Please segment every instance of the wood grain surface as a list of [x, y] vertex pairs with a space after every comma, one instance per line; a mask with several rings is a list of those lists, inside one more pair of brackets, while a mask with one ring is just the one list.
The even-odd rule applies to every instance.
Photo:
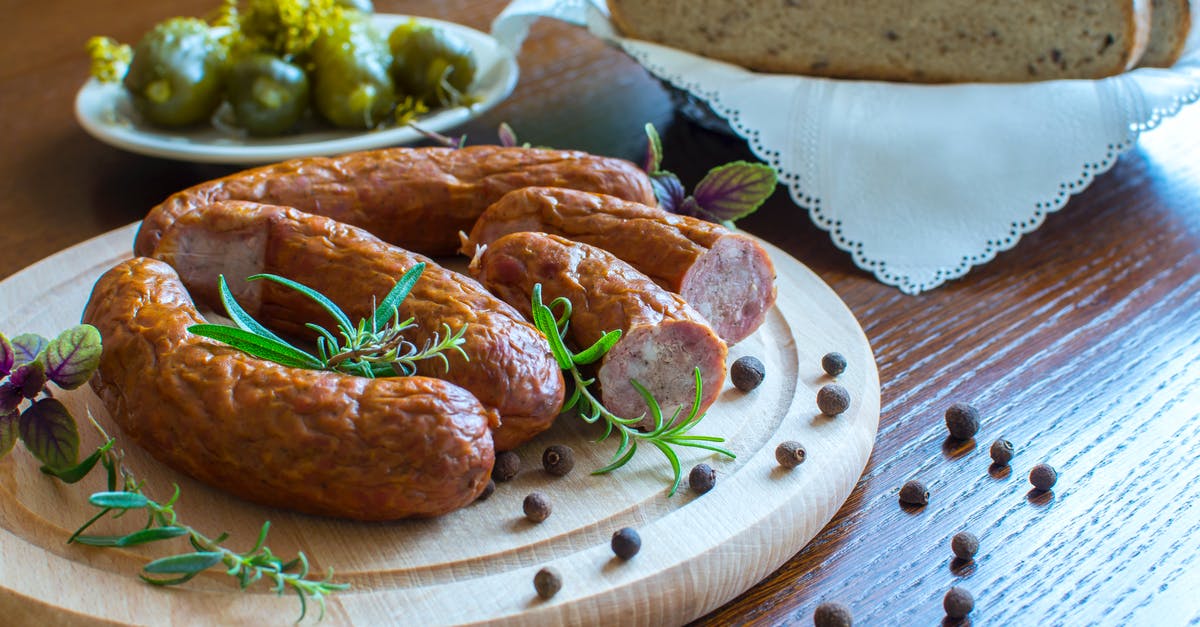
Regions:
[[[953, 584], [975, 593], [975, 624], [1200, 624], [1200, 482], [1196, 482], [1200, 424], [1200, 108], [1193, 106], [1149, 133], [1111, 169], [1009, 252], [934, 292], [911, 298], [874, 281], [780, 192], [742, 225], [801, 260], [834, 288], [862, 323], [878, 361], [883, 403], [879, 435], [865, 474], [837, 516], [807, 547], [750, 591], [698, 621], [698, 625], [810, 623], [814, 607], [823, 600], [843, 600], [862, 624], [932, 624], [942, 620], [941, 596]], [[102, 33], [130, 41], [163, 16], [202, 13], [216, 3], [200, 0], [163, 3], [58, 1], [8, 4], [0, 38], [0, 265], [2, 277], [64, 247], [137, 219], [171, 191], [231, 170], [126, 155], [92, 140], [73, 123], [70, 104], [88, 69], [81, 45], [88, 35]], [[510, 122], [524, 141], [638, 159], [642, 150], [642, 124], [652, 122], [663, 132], [667, 167], [692, 186], [713, 165], [751, 156], [742, 140], [703, 129], [673, 114], [667, 93], [631, 60], [572, 27], [537, 23], [520, 55], [521, 81], [510, 100], [462, 129], [476, 142], [490, 141], [500, 121]], [[429, 15], [485, 29], [505, 2], [477, 0], [380, 2], [379, 10]], [[974, 447], [946, 447], [942, 413], [952, 401], [972, 401], [985, 413]], [[1030, 499], [1027, 469], [1041, 460], [1056, 465], [1062, 475], [1051, 496]], [[929, 507], [905, 511], [896, 502], [896, 490], [910, 476], [926, 480], [933, 494]], [[948, 538], [965, 528], [982, 540], [974, 564], [952, 564]], [[1008, 473], [990, 471], [986, 448], [996, 436], [1013, 440], [1018, 452]]]

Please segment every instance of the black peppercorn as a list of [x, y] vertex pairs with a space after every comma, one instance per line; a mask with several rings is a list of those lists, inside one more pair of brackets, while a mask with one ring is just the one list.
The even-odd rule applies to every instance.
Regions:
[[550, 516], [552, 508], [548, 497], [544, 494], [540, 492], [533, 492], [525, 497], [523, 504], [523, 510], [527, 518], [532, 521], [539, 523], [544, 521]]
[[974, 604], [974, 600], [972, 594], [967, 590], [957, 586], [950, 588], [944, 597], [943, 604], [947, 617], [959, 619], [965, 617], [973, 610]]
[[945, 422], [951, 437], [960, 440], [969, 440], [978, 432], [980, 415], [977, 409], [968, 403], [954, 403], [945, 411]]
[[814, 627], [852, 627], [852, 615], [849, 608], [845, 604], [834, 601], [826, 601], [817, 606], [813, 616]]
[[513, 478], [519, 471], [521, 462], [519, 456], [515, 453], [511, 451], [504, 451], [496, 454], [492, 474], [492, 478], [497, 482], [504, 482]]
[[794, 468], [806, 460], [806, 451], [802, 445], [798, 442], [789, 440], [781, 443], [776, 448], [775, 455], [778, 463], [785, 468]]
[[997, 439], [992, 444], [990, 448], [990, 453], [991, 457], [996, 464], [1003, 466], [1008, 464], [1014, 456], [1014, 446], [1010, 441], [1003, 439]]
[[841, 354], [837, 352], [830, 352], [823, 356], [821, 362], [823, 370], [829, 375], [835, 377], [843, 373], [847, 366], [846, 358]]
[[494, 493], [496, 485], [494, 480], [489, 479], [484, 489], [481, 493], [477, 498], [478, 501], [483, 501], [487, 499]]
[[534, 581], [534, 585], [537, 595], [543, 599], [548, 599], [554, 596], [562, 587], [562, 579], [560, 573], [552, 567], [544, 567], [535, 574]]
[[1044, 491], [1050, 490], [1055, 484], [1058, 477], [1057, 472], [1052, 466], [1042, 463], [1034, 466], [1031, 470], [1029, 477], [1030, 482], [1037, 490]]
[[573, 449], [566, 445], [552, 445], [543, 451], [542, 461], [545, 471], [556, 476], [564, 476], [571, 472], [575, 464]]
[[613, 534], [611, 541], [611, 546], [614, 553], [623, 560], [627, 560], [633, 557], [640, 551], [641, 545], [641, 540], [640, 535], [635, 529], [628, 527], [624, 527]]
[[735, 361], [730, 369], [730, 374], [733, 385], [742, 392], [748, 392], [759, 386], [765, 377], [765, 368], [763, 364], [758, 358], [751, 356], [743, 356]]
[[703, 494], [708, 492], [714, 487], [716, 480], [716, 471], [709, 465], [704, 462], [693, 467], [689, 475], [689, 484], [692, 490], [699, 494]]
[[929, 494], [927, 487], [920, 480], [908, 480], [901, 488], [899, 492], [899, 499], [901, 503], [912, 505], [924, 505], [928, 504]]
[[848, 409], [850, 402], [850, 397], [848, 392], [843, 386], [836, 384], [827, 384], [820, 389], [817, 396], [817, 406], [822, 413], [827, 416], [835, 416], [844, 412]]
[[951, 543], [952, 551], [957, 558], [964, 560], [971, 560], [977, 552], [979, 547], [979, 542], [977, 537], [971, 532], [963, 531], [955, 534], [952, 538]]

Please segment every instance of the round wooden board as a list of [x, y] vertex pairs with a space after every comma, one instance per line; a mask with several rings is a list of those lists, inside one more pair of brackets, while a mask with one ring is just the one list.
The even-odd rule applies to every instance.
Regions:
[[[668, 499], [671, 468], [656, 450], [645, 446], [627, 466], [602, 477], [587, 472], [605, 465], [616, 443], [593, 444], [599, 430], [567, 415], [549, 431], [520, 449], [523, 470], [489, 499], [435, 520], [366, 524], [306, 516], [245, 503], [167, 469], [121, 435], [89, 388], [58, 395], [81, 421], [82, 451], [92, 451], [101, 439], [83, 418], [88, 410], [124, 446], [127, 464], [153, 498], [166, 499], [177, 482], [182, 495], [177, 507], [181, 520], [213, 536], [227, 530], [231, 549], [249, 550], [264, 519], [272, 522], [268, 545], [285, 559], [304, 550], [318, 573], [331, 568], [353, 588], [329, 597], [325, 621], [330, 624], [677, 624], [701, 616], [745, 591], [799, 551], [833, 516], [858, 480], [872, 449], [880, 407], [878, 374], [868, 342], [850, 311], [817, 276], [785, 253], [764, 243], [778, 269], [778, 304], [758, 333], [730, 349], [730, 362], [743, 355], [759, 356], [767, 367], [764, 384], [747, 394], [728, 384], [696, 433], [723, 436], [738, 458], [731, 460], [697, 450], [680, 451], [684, 471], [702, 460], [716, 467], [719, 482], [711, 492], [698, 497], [685, 487]], [[97, 512], [85, 498], [105, 487], [99, 470], [77, 485], [64, 485], [39, 473], [37, 462], [19, 445], [0, 465], [0, 613], [20, 623], [289, 624], [300, 614], [295, 596], [276, 596], [264, 582], [239, 593], [231, 576], [209, 571], [180, 588], [162, 589], [143, 584], [137, 575], [146, 561], [189, 549], [179, 540], [131, 549], [100, 549], [64, 544], [74, 529]], [[10, 336], [31, 331], [50, 336], [77, 322], [96, 277], [129, 254], [136, 223], [83, 243], [44, 260], [0, 283], [0, 329]], [[820, 356], [834, 349], [846, 355], [850, 367], [838, 378], [853, 397], [849, 411], [833, 419], [815, 409], [816, 390], [833, 380], [821, 371]], [[575, 472], [556, 479], [540, 469], [541, 450], [553, 443], [569, 443], [578, 454]], [[628, 563], [615, 558], [608, 544], [612, 533], [625, 525], [640, 530], [642, 551]], [[549, 601], [539, 600], [531, 584], [535, 571], [549, 564], [563, 573], [563, 589]], [[773, 455], [777, 443], [791, 439], [804, 443], [809, 460], [792, 471], [779, 468]], [[540, 525], [523, 518], [522, 499], [535, 489], [551, 498], [554, 513]], [[129, 515], [96, 532], [129, 532], [143, 521]]]

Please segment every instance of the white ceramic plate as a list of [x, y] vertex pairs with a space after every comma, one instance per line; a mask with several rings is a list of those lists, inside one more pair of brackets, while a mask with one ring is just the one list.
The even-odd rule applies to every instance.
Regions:
[[[251, 138], [211, 126], [187, 130], [159, 129], [148, 124], [137, 115], [127, 94], [119, 83], [106, 84], [90, 79], [78, 92], [75, 103], [76, 118], [87, 132], [101, 141], [121, 149], [141, 154], [187, 161], [232, 164], [258, 164], [305, 156], [322, 156], [414, 142], [424, 137], [412, 127], [396, 127], [365, 132], [359, 131], [320, 130], [271, 138]], [[444, 29], [462, 38], [470, 47], [477, 61], [478, 73], [473, 91], [481, 100], [470, 108], [460, 107], [437, 110], [421, 117], [416, 122], [422, 129], [440, 132], [477, 117], [503, 100], [511, 93], [517, 81], [518, 67], [514, 56], [489, 35], [458, 24], [427, 18], [388, 14], [377, 14], [372, 17], [380, 28], [387, 31], [408, 20]]]

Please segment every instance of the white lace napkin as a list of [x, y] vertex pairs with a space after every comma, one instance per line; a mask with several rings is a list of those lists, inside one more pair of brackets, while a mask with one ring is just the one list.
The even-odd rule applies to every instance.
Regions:
[[588, 28], [594, 34], [617, 45], [657, 77], [703, 100], [747, 141], [756, 155], [777, 169], [792, 198], [862, 268], [910, 295], [931, 289], [1010, 248], [1115, 162], [1146, 131], [1200, 96], [1200, 48], [1193, 37], [1183, 58], [1173, 69], [1139, 69], [1105, 80], [1064, 80], [1025, 84], [918, 85], [760, 74], [662, 46], [617, 36], [602, 0], [514, 0], [494, 21], [491, 32], [504, 45], [517, 52], [533, 20], [546, 16]]

